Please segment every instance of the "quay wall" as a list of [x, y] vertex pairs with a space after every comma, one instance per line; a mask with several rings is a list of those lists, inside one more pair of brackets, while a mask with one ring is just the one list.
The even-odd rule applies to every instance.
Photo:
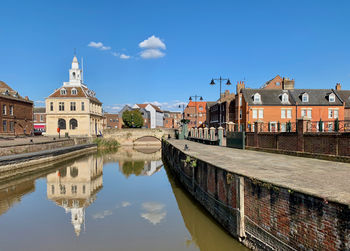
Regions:
[[184, 151], [173, 146], [169, 141], [162, 140], [162, 152], [163, 162], [175, 175], [187, 190], [230, 234], [252, 250], [325, 250], [330, 251], [350, 249], [350, 210], [348, 206], [289, 189], [234, 173], [190, 156]]
[[90, 143], [92, 142], [92, 138], [70, 138], [68, 139], [59, 139], [51, 141], [42, 142], [34, 143], [30, 143], [28, 138], [28, 143], [26, 144], [16, 144], [5, 146], [1, 146], [0, 151], [0, 156], [5, 156], [17, 154], [36, 152], [47, 150], [56, 149], [58, 148], [71, 146], [85, 144]]

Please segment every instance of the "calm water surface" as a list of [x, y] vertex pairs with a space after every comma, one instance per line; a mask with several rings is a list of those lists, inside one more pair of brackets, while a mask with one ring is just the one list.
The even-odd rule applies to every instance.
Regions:
[[146, 149], [133, 150], [121, 147], [118, 152], [110, 153], [102, 153], [84, 156], [39, 173], [0, 184], [0, 251], [27, 250], [32, 251], [49, 250], [190, 250], [235, 250], [240, 251], [247, 250], [219, 227], [207, 213], [195, 203], [163, 167], [160, 150]]

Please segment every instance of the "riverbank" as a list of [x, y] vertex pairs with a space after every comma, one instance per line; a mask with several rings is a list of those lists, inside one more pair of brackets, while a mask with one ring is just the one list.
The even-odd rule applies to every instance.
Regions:
[[[183, 140], [168, 140], [162, 142], [163, 158], [185, 187], [210, 213], [225, 229], [247, 246], [253, 249], [276, 250], [344, 250], [350, 247], [349, 235], [350, 231], [350, 189], [348, 185], [350, 165], [349, 164], [259, 152], [241, 150], [201, 144]], [[184, 151], [185, 143], [189, 149]]]
[[0, 157], [0, 180], [15, 178], [45, 169], [53, 165], [87, 154], [92, 153], [97, 151], [97, 147], [96, 144], [82, 144], [73, 146], [63, 147], [47, 150], [37, 152], [18, 154]]

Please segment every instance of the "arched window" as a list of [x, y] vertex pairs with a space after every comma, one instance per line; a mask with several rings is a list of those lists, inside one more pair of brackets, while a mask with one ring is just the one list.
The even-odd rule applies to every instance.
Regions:
[[309, 102], [309, 95], [307, 93], [303, 93], [305, 94], [302, 94], [302, 102]]
[[70, 167], [70, 175], [73, 179], [74, 178], [78, 176], [78, 169], [75, 167]]
[[331, 93], [329, 96], [329, 102], [335, 102], [335, 97], [334, 93]]
[[58, 128], [62, 129], [66, 129], [66, 121], [63, 119], [59, 119], [58, 122]]
[[70, 125], [70, 129], [74, 130], [75, 129], [78, 127], [78, 123], [76, 119], [71, 119], [69, 123]]
[[73, 79], [75, 79], [75, 72], [72, 73]]
[[72, 96], [73, 95], [77, 95], [77, 89], [73, 88], [71, 91]]
[[60, 91], [61, 95], [66, 95], [66, 89], [62, 88]]
[[261, 95], [259, 93], [255, 93], [257, 94], [254, 94], [253, 101], [256, 102], [261, 102]]
[[283, 93], [282, 96], [282, 101], [283, 103], [287, 103], [289, 101], [288, 96], [288, 94], [287, 93]]

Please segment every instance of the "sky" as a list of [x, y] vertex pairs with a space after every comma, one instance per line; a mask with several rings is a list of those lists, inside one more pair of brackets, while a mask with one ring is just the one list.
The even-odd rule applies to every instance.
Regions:
[[36, 106], [43, 106], [46, 97], [68, 80], [68, 73], [75, 49], [79, 61], [84, 60], [84, 81], [90, 89], [94, 90], [108, 112], [116, 112], [125, 104], [151, 102], [158, 105], [165, 110], [176, 110], [179, 104], [188, 102], [189, 96], [200, 95], [206, 101], [218, 100], [219, 95], [219, 86], [209, 86], [211, 79], [220, 77], [229, 78], [233, 85], [221, 87], [234, 92], [237, 81], [245, 81], [248, 88], [258, 88], [278, 74], [283, 77], [295, 79], [296, 88], [334, 88], [337, 82], [341, 83], [343, 89], [350, 89], [350, 1], [344, 0], [331, 1], [313, 0], [303, 1], [293, 0], [277, 1], [248, 0], [242, 1], [172, 0], [80, 1], [28, 1], [2, 0], [0, 7], [1, 11], [0, 36], [0, 78], [23, 96], [27, 96], [34, 101]]

